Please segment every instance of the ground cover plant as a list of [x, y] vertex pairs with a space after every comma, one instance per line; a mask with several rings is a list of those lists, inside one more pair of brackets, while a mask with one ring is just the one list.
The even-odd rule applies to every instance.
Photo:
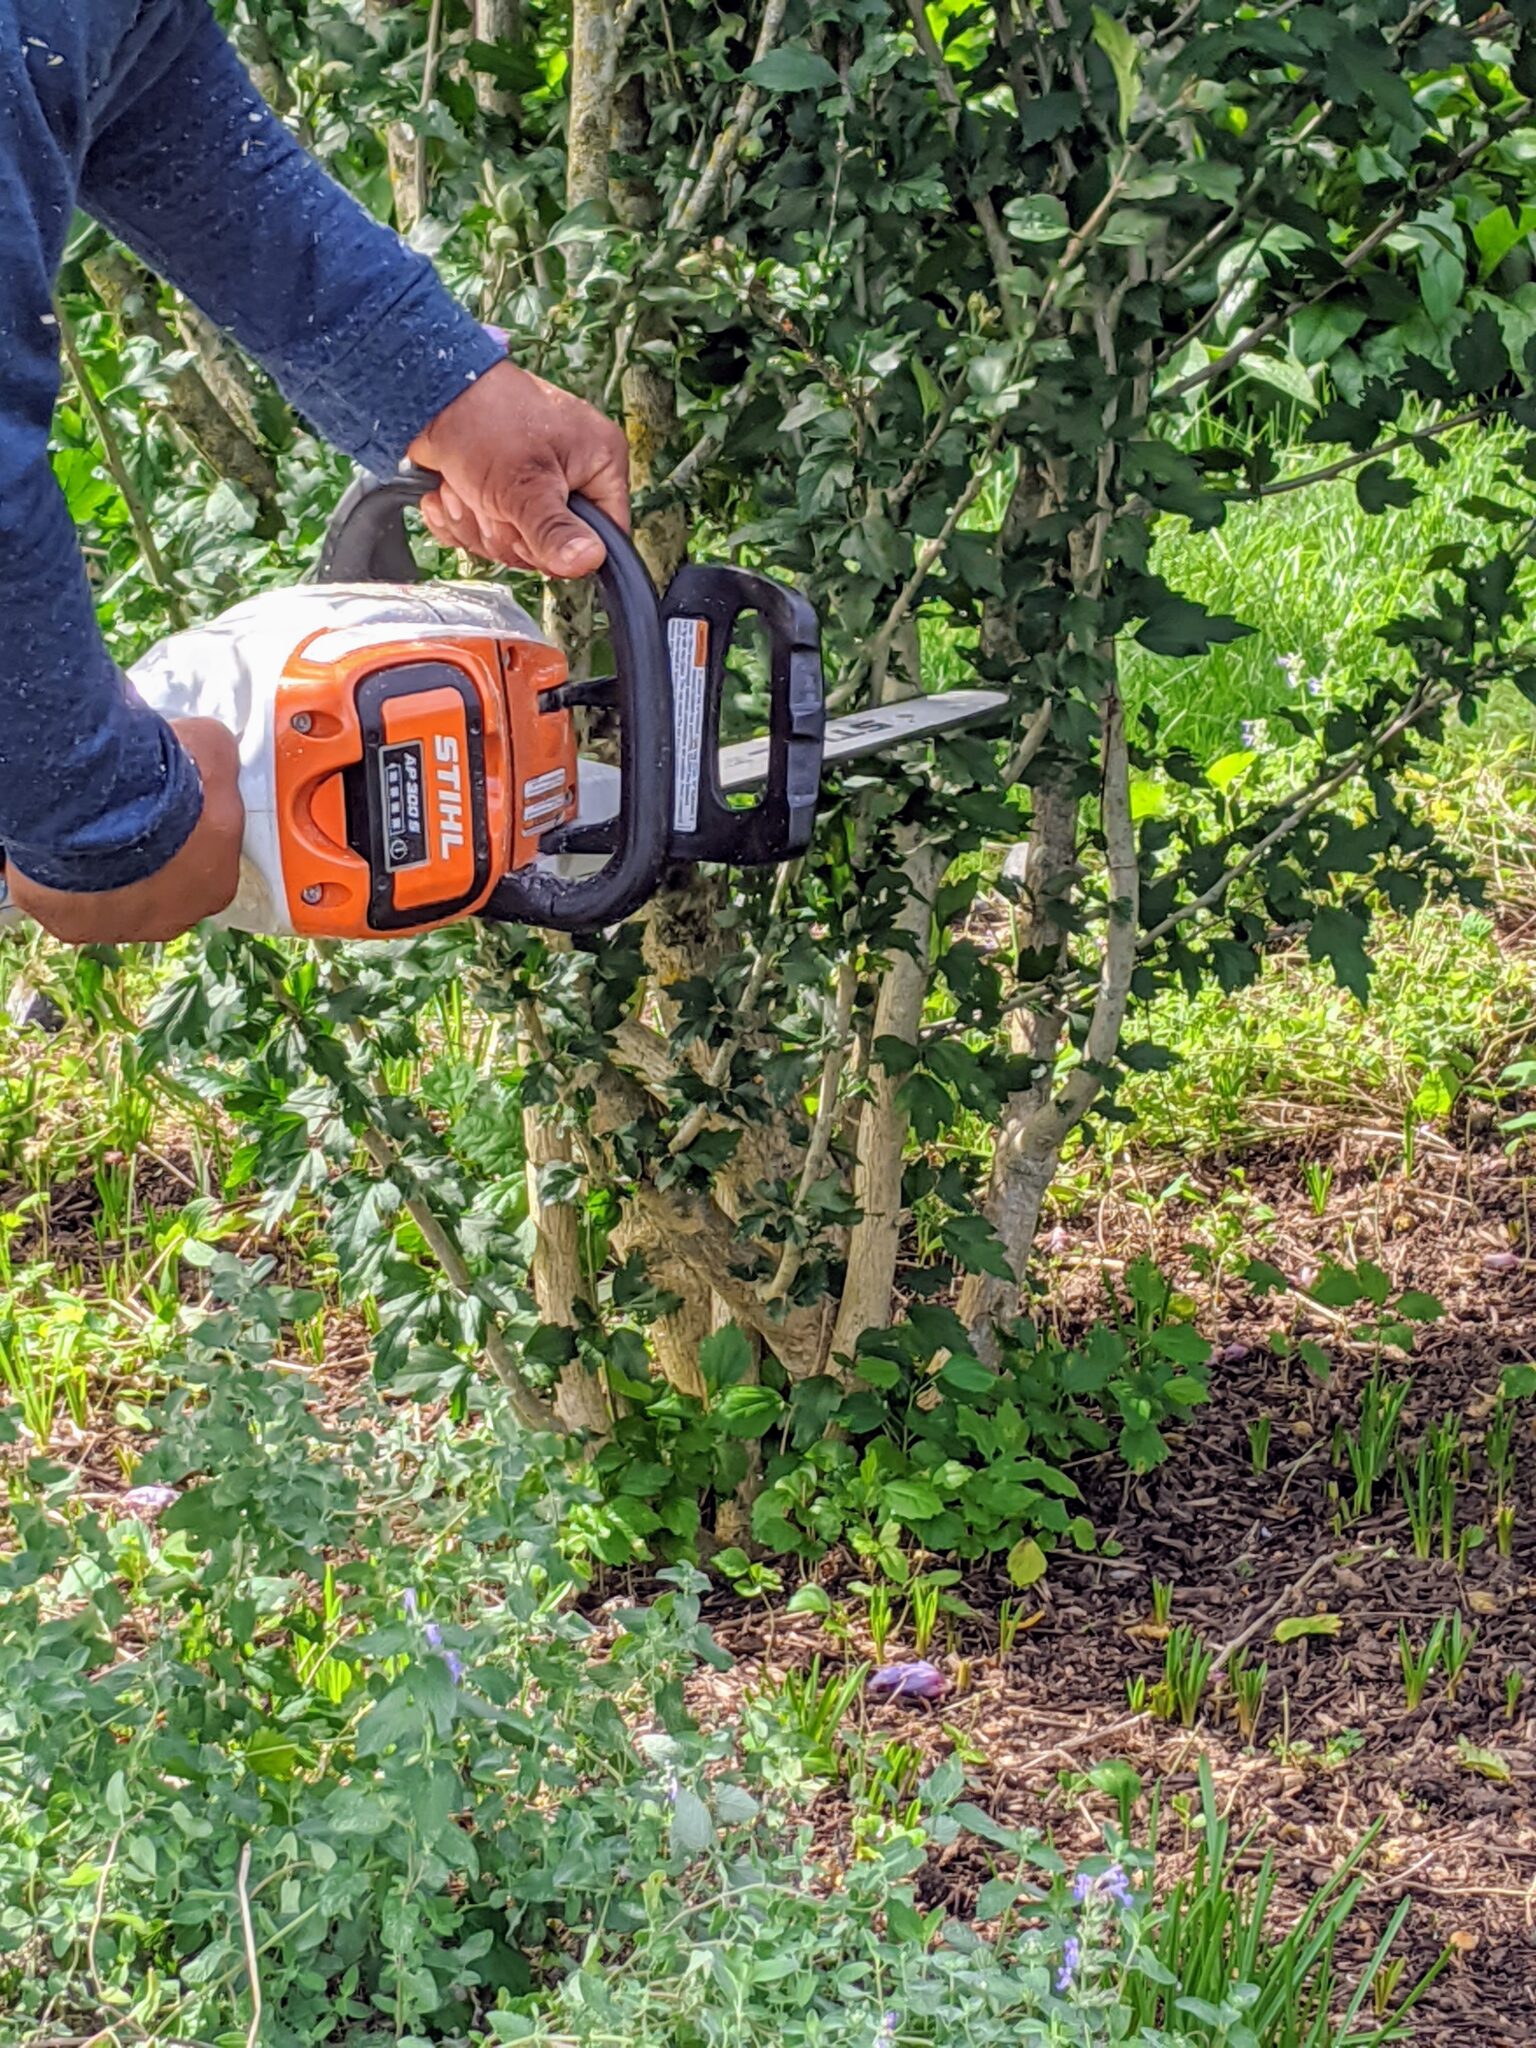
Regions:
[[[215, 934], [156, 956], [70, 958], [7, 939], [12, 1025], [0, 1064], [0, 1360], [8, 1499], [0, 1595], [0, 2006], [26, 2041], [1052, 2042], [1349, 2043], [1531, 2040], [1530, 1235], [1532, 665], [1525, 635], [1531, 427], [1528, 11], [1377, 4], [1278, 13], [1229, 5], [680, 7], [245, 0], [223, 10], [264, 86], [305, 139], [543, 368], [625, 415], [652, 567], [711, 549], [797, 577], [820, 606], [838, 706], [980, 679], [1009, 689], [1013, 724], [832, 787], [813, 858], [767, 879], [707, 874], [591, 945], [461, 930], [386, 949], [300, 948]], [[56, 458], [118, 649], [306, 566], [341, 480], [335, 464], [195, 315], [82, 227], [60, 299], [72, 378]], [[576, 662], [601, 659], [601, 627], [568, 602], [548, 615]]]

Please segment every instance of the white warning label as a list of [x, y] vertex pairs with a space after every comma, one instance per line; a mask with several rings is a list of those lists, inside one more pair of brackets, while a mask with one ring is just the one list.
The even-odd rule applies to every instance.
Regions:
[[708, 669], [709, 629], [707, 620], [675, 615], [668, 623], [668, 650], [674, 689], [675, 743], [675, 825], [678, 832], [690, 833], [697, 828], [703, 743], [703, 727]]

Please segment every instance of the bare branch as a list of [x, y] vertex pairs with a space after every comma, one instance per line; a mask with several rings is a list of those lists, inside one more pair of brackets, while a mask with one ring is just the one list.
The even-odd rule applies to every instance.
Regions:
[[1463, 426], [1480, 422], [1507, 413], [1514, 400], [1495, 400], [1373, 446], [1297, 477], [1284, 479], [1249, 490], [1231, 493], [1226, 500], [1230, 503], [1253, 502], [1306, 489], [1337, 478], [1373, 461], [1438, 438]]

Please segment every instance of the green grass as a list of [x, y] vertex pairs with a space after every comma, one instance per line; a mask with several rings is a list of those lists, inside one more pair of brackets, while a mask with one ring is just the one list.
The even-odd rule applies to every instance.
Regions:
[[[1422, 608], [1428, 587], [1424, 561], [1431, 547], [1463, 538], [1487, 550], [1490, 528], [1460, 508], [1471, 493], [1500, 497], [1499, 470], [1510, 437], [1492, 430], [1468, 427], [1445, 439], [1446, 462], [1433, 469], [1411, 455], [1399, 461], [1423, 494], [1413, 505], [1372, 516], [1361, 510], [1349, 477], [1229, 511], [1221, 527], [1197, 534], [1182, 519], [1168, 518], [1158, 532], [1153, 563], [1175, 590], [1252, 628], [1249, 636], [1189, 660], [1156, 656], [1128, 641], [1122, 648], [1122, 676], [1129, 708], [1155, 710], [1163, 739], [1209, 761], [1240, 746], [1243, 724], [1271, 716], [1314, 682], [1329, 697], [1347, 699], [1387, 662], [1402, 659], [1375, 637], [1391, 618]], [[1512, 690], [1498, 690], [1473, 739], [1453, 745], [1453, 759], [1515, 744], [1531, 776], [1536, 777], [1531, 711]], [[975, 637], [931, 617], [923, 622], [924, 675], [931, 688], [958, 687], [972, 679], [965, 652]], [[965, 523], [995, 531], [1005, 497], [1000, 484], [982, 495]], [[1303, 474], [1330, 458], [1334, 450], [1299, 449], [1282, 463], [1282, 474]]]
[[1366, 1008], [1300, 951], [1272, 960], [1254, 986], [1230, 995], [1211, 984], [1192, 997], [1171, 991], [1144, 1013], [1136, 1032], [1174, 1050], [1177, 1063], [1166, 1072], [1131, 1076], [1121, 1097], [1134, 1114], [1132, 1125], [1107, 1127], [1105, 1142], [1119, 1146], [1132, 1129], [1138, 1148], [1181, 1151], [1191, 1156], [1247, 1144], [1275, 1131], [1298, 1104], [1329, 1113], [1336, 1123], [1442, 1123], [1462, 1094], [1489, 1095], [1500, 1075], [1536, 1038], [1536, 962], [1501, 945], [1488, 914], [1440, 904], [1410, 923], [1385, 918], [1378, 927], [1372, 1000]]

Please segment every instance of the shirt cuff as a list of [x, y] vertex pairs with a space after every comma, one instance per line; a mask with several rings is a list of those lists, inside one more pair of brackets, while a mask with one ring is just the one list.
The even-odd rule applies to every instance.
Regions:
[[75, 833], [68, 850], [29, 846], [11, 839], [5, 846], [5, 861], [40, 886], [78, 894], [99, 894], [136, 884], [158, 873], [185, 845], [202, 815], [203, 793], [199, 771], [167, 725], [162, 740], [162, 785], [141, 828], [131, 840], [111, 842], [108, 829]]
[[321, 429], [374, 476], [389, 477], [398, 470], [411, 443], [450, 403], [506, 356], [505, 346], [460, 305], [430, 269], [415, 281], [382, 319], [374, 323], [327, 371], [326, 384], [331, 401]]

